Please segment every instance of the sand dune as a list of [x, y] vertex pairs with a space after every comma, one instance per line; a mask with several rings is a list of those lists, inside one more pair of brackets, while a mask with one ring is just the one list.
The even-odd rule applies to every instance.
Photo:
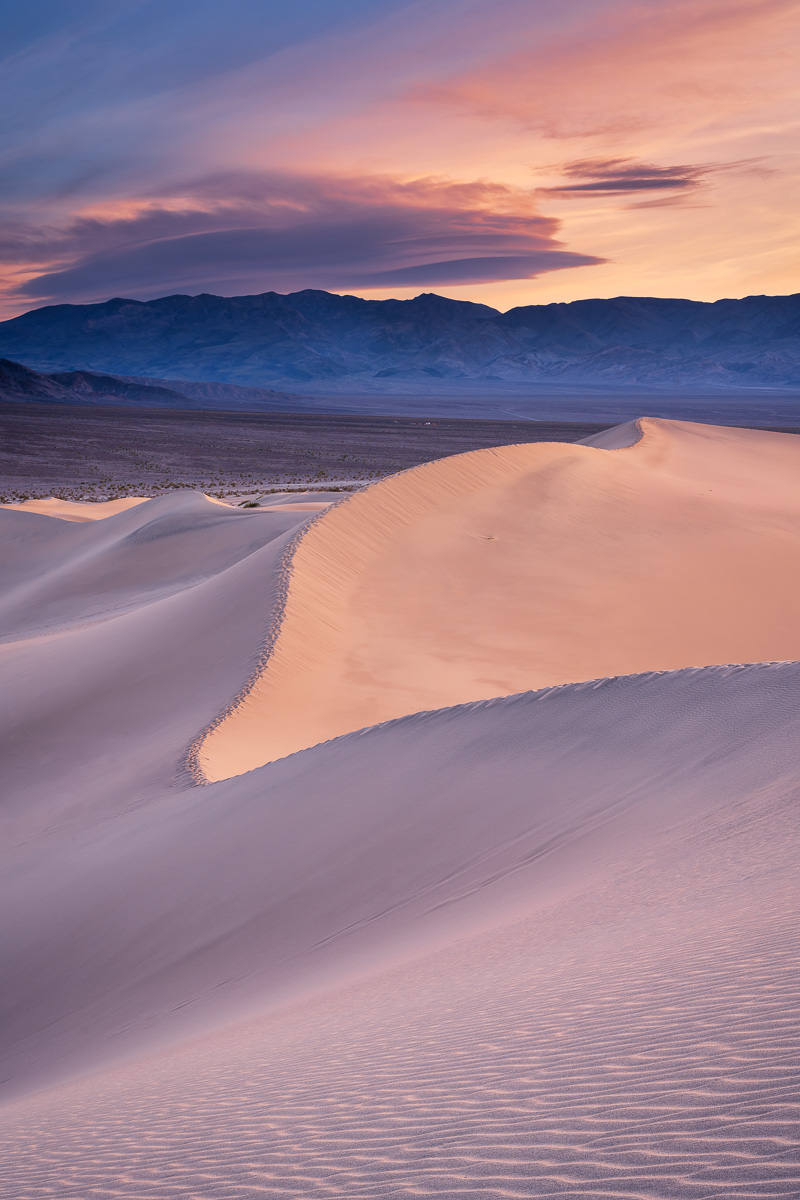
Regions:
[[340, 501], [346, 493], [326, 491], [282, 493], [258, 497], [260, 508], [278, 509], [289, 508], [307, 511], [319, 511], [328, 507], [333, 503]]
[[5, 838], [24, 839], [32, 829], [91, 809], [107, 813], [137, 802], [172, 779], [181, 755], [198, 730], [223, 708], [255, 664], [283, 548], [307, 515], [268, 514], [213, 505], [196, 493], [178, 493], [141, 504], [105, 520], [77, 525], [27, 513], [0, 512], [0, 535], [3, 539], [3, 587], [0, 596], [0, 671], [4, 701], [0, 723], [0, 756], [3, 766], [3, 796], [0, 815]]
[[796, 892], [798, 740], [797, 666], [675, 673], [568, 688], [404, 719], [187, 794], [153, 811], [138, 809], [63, 855], [63, 839], [39, 849], [34, 877], [22, 865], [5, 891], [2, 913], [26, 911], [25, 929], [4, 920], [6, 1075], [30, 1084], [41, 1070], [94, 1064], [182, 1029], [184, 1037], [256, 1005], [285, 1005], [254, 1023], [9, 1107], [4, 1180], [12, 1195], [81, 1196], [96, 1188], [121, 1196], [380, 1195], [431, 1188], [445, 1194], [704, 1196], [792, 1194], [797, 1185]]
[[99, 520], [74, 523], [27, 511], [0, 511], [4, 571], [0, 599], [0, 739], [3, 841], [0, 851], [0, 1195], [15, 1199], [293, 1197], [625, 1197], [660, 1200], [798, 1195], [798, 1046], [800, 667], [796, 648], [792, 601], [798, 580], [797, 447], [793, 437], [648, 421], [605, 433], [592, 445], [532, 445], [477, 452], [409, 471], [336, 503], [281, 497], [261, 510], [230, 507], [187, 492], [147, 501]]
[[294, 512], [302, 511], [307, 512], [318, 512], [323, 511], [330, 506], [331, 501], [322, 503], [318, 502], [307, 501], [303, 503], [286, 503], [266, 505], [261, 505], [260, 507], [267, 507], [269, 511]]
[[800, 441], [792, 436], [645, 419], [640, 432], [632, 425], [599, 437], [597, 445], [533, 444], [479, 451], [423, 465], [375, 485], [332, 509], [303, 536], [292, 558], [282, 621], [265, 666], [234, 711], [211, 731], [199, 748], [198, 764], [207, 779], [222, 779], [317, 742], [403, 714], [555, 684], [620, 674], [724, 663], [800, 658], [796, 598], [800, 584]]
[[71, 501], [52, 496], [47, 498], [33, 499], [14, 504], [0, 504], [0, 508], [39, 514], [53, 517], [72, 522], [82, 522], [100, 520], [124, 511], [144, 502], [148, 497], [126, 497], [104, 502], [91, 502]]

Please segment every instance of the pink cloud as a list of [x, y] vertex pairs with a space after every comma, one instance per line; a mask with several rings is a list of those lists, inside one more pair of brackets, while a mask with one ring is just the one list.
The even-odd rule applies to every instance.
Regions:
[[148, 198], [120, 203], [123, 214], [83, 215], [60, 229], [33, 229], [17, 224], [0, 243], [2, 259], [27, 267], [30, 276], [11, 290], [27, 300], [96, 300], [116, 293], [137, 298], [177, 291], [259, 291], [322, 287], [331, 289], [453, 285], [531, 278], [545, 272], [598, 263], [601, 259], [564, 248], [557, 238], [559, 220], [539, 213], [533, 193], [487, 181], [451, 182], [429, 179], [405, 182], [373, 177], [359, 179], [242, 172], [210, 177], [183, 187], [181, 200]]
[[541, 36], [533, 29], [519, 39], [529, 44], [441, 83], [420, 86], [412, 98], [427, 105], [459, 109], [482, 118], [504, 119], [554, 138], [629, 136], [643, 130], [722, 121], [768, 99], [796, 93], [797, 5], [791, 0], [673, 0], [669, 3], [645, 4], [638, 0], [599, 5], [576, 27], [565, 21], [564, 27]]

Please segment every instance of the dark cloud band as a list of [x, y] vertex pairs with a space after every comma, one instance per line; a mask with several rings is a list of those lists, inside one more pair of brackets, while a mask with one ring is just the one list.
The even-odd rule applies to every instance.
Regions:
[[586, 194], [605, 195], [631, 195], [651, 191], [687, 192], [700, 187], [712, 172], [721, 168], [714, 165], [683, 165], [663, 167], [626, 158], [578, 160], [564, 165], [562, 171], [568, 182], [539, 190], [544, 194], [562, 196]]
[[[41, 272], [18, 288], [19, 297], [41, 300], [95, 300], [118, 294], [142, 299], [169, 292], [295, 290], [305, 287], [348, 288], [439, 286], [532, 278], [541, 273], [602, 262], [596, 257], [564, 250], [556, 238], [558, 222], [537, 212], [530, 193], [484, 182], [457, 185], [428, 180], [401, 184], [385, 179], [343, 180], [281, 176], [235, 177], [194, 184], [194, 201], [180, 210], [155, 202], [144, 205], [138, 215], [127, 219], [81, 220], [62, 233], [40, 236]], [[29, 257], [32, 249], [30, 232], [19, 232], [20, 248]]]

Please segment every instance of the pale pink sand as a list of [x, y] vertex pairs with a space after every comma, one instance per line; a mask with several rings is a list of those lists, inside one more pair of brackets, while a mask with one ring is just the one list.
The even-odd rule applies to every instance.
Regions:
[[91, 502], [71, 501], [52, 496], [46, 498], [29, 500], [15, 504], [0, 504], [0, 508], [49, 516], [72, 522], [82, 522], [100, 520], [126, 510], [144, 502], [147, 497], [126, 497], [104, 502]]
[[[149, 497], [128, 497], [107, 501], [72, 501], [53, 496], [47, 498], [33, 499], [18, 503], [0, 504], [0, 508], [52, 517], [72, 522], [82, 522], [102, 520], [145, 502]], [[318, 501], [303, 495], [296, 498], [291, 494], [275, 496], [275, 502], [263, 501], [255, 511], [265, 510], [289, 512], [319, 512], [330, 506], [331, 500]], [[205, 499], [213, 504], [228, 507], [239, 507], [236, 503], [206, 495]]]
[[543, 686], [617, 674], [721, 663], [800, 658], [800, 625], [796, 617], [800, 577], [800, 438], [784, 435], [644, 419], [641, 438], [633, 425], [600, 437], [603, 447], [542, 443], [479, 451], [423, 465], [381, 482], [332, 509], [311, 528], [295, 550], [279, 634], [266, 665], [235, 710], [211, 731], [200, 747], [199, 764], [207, 779], [222, 779], [317, 742], [403, 714]]
[[305, 501], [305, 502], [262, 505], [262, 509], [266, 507], [269, 511], [306, 512], [320, 512], [330, 507], [332, 501], [322, 502]]
[[800, 1188], [798, 1016], [798, 667], [792, 666], [676, 673], [566, 689], [404, 719], [129, 814], [76, 843], [55, 837], [4, 892], [6, 1074], [29, 1083], [44, 1068], [86, 1066], [229, 1017], [248, 1003], [268, 1010], [255, 1022], [5, 1107], [2, 1183], [12, 1197], [378, 1197], [398, 1195], [701, 1198], [795, 1196]]

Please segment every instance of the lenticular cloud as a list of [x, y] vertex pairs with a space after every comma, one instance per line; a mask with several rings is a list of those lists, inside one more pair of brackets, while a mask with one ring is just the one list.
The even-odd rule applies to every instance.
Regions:
[[559, 221], [539, 214], [532, 193], [488, 183], [457, 184], [426, 180], [406, 184], [386, 179], [235, 175], [188, 185], [181, 200], [140, 201], [123, 215], [81, 218], [60, 233], [19, 230], [6, 249], [7, 257], [41, 257], [43, 268], [18, 288], [21, 297], [58, 300], [91, 300], [117, 293], [134, 298], [179, 291], [255, 292], [304, 288], [362, 289], [387, 285], [430, 286], [534, 277], [540, 273], [601, 262], [598, 258], [564, 249], [557, 239]]

